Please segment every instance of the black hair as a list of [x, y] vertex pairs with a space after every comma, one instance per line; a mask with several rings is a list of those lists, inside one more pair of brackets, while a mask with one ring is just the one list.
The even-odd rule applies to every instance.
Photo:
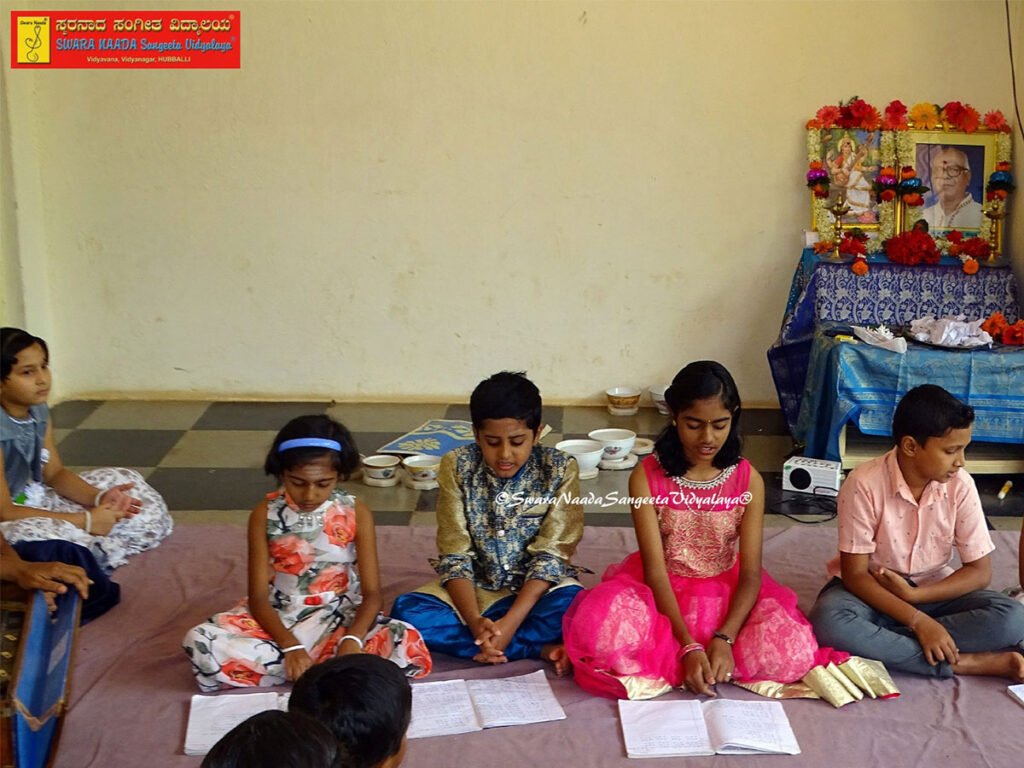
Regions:
[[350, 768], [352, 763], [345, 749], [324, 725], [300, 713], [269, 710], [254, 715], [232, 729], [217, 742], [203, 760], [200, 768]]
[[[342, 476], [347, 476], [360, 465], [359, 451], [349, 430], [338, 422], [325, 415], [308, 415], [292, 419], [279, 431], [265, 460], [264, 467], [266, 474], [280, 478], [285, 471], [311, 463], [323, 457], [329, 457], [333, 468]], [[340, 451], [319, 447], [298, 447], [279, 452], [279, 446], [286, 441], [300, 438], [316, 438], [334, 440], [342, 446]]]
[[309, 668], [295, 683], [289, 701], [289, 709], [308, 715], [326, 726], [348, 751], [354, 768], [373, 768], [400, 752], [411, 719], [412, 697], [410, 684], [401, 669], [392, 662], [371, 654], [352, 654], [330, 659]]
[[741, 459], [742, 441], [740, 427], [742, 405], [736, 385], [731, 375], [725, 367], [715, 361], [697, 361], [689, 364], [679, 371], [665, 393], [665, 399], [672, 415], [672, 420], [658, 437], [655, 446], [659, 461], [668, 476], [683, 476], [691, 466], [685, 456], [675, 422], [678, 415], [697, 401], [718, 397], [732, 416], [729, 435], [711, 463], [717, 468], [723, 469], [735, 464]]
[[482, 429], [484, 420], [510, 418], [525, 422], [528, 428], [535, 433], [541, 427], [542, 401], [539, 390], [534, 383], [529, 380], [524, 372], [502, 371], [491, 376], [477, 385], [470, 398], [470, 411], [472, 424], [475, 429]]
[[925, 384], [916, 387], [907, 392], [896, 407], [892, 429], [894, 442], [898, 445], [903, 437], [910, 436], [923, 446], [928, 438], [943, 436], [952, 429], [963, 429], [971, 426], [975, 418], [974, 409], [958, 399], [942, 387], [932, 384]]
[[0, 380], [7, 379], [17, 361], [18, 354], [24, 350], [36, 344], [40, 344], [48, 363], [49, 359], [49, 351], [46, 342], [41, 338], [33, 335], [24, 330], [13, 327], [1, 327], [0, 332]]

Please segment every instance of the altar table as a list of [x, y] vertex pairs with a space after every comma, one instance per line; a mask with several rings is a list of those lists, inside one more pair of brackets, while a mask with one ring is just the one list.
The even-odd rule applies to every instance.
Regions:
[[[986, 317], [998, 310], [1012, 323], [1018, 319], [1018, 288], [1009, 266], [982, 268], [975, 276], [963, 274], [959, 259], [946, 257], [937, 265], [910, 267], [889, 262], [883, 254], [868, 257], [869, 273], [859, 277], [850, 270], [850, 263], [836, 262], [805, 248], [795, 271], [779, 336], [767, 354], [782, 409], [791, 432], [797, 440], [802, 440], [798, 425], [804, 393], [812, 391], [809, 378], [815, 336], [823, 324], [908, 326], [912, 320], [929, 314], [935, 317], [965, 315], [970, 320]], [[922, 359], [915, 353], [911, 362], [904, 361], [904, 368], [909, 371]], [[821, 381], [824, 373], [815, 373], [815, 382]], [[939, 355], [965, 353], [937, 351]], [[806, 455], [822, 457], [808, 449]], [[965, 361], [956, 357], [955, 366]]]
[[805, 455], [842, 462], [840, 442], [843, 427], [848, 423], [855, 423], [860, 431], [868, 435], [889, 436], [895, 407], [907, 390], [924, 383], [938, 384], [974, 408], [973, 440], [977, 442], [1024, 444], [1024, 347], [999, 346], [973, 350], [945, 350], [909, 342], [906, 354], [901, 354], [863, 343], [840, 341], [826, 333], [833, 329], [826, 325], [816, 333], [812, 343], [807, 384], [794, 435], [797, 440], [806, 443]]

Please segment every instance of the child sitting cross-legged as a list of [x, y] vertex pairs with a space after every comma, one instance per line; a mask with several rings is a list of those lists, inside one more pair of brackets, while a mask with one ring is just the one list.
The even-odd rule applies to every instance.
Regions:
[[[971, 439], [974, 410], [937, 385], [923, 385], [910, 390], [897, 406], [893, 422], [894, 449], [853, 470], [842, 486], [838, 498], [838, 557], [828, 564], [832, 580], [824, 587], [809, 615], [819, 640], [855, 654], [881, 660], [891, 669], [928, 676], [989, 675], [1024, 681], [1024, 605], [990, 589], [992, 543], [975, 483], [964, 467], [964, 452]], [[955, 547], [963, 564], [955, 569], [949, 565]]]
[[537, 444], [541, 423], [542, 401], [537, 387], [522, 373], [500, 372], [477, 385], [469, 401], [476, 443], [449, 452], [442, 460], [438, 477], [440, 492], [437, 505], [437, 541], [440, 557], [432, 563], [440, 579], [396, 599], [391, 616], [415, 623], [430, 650], [491, 664], [526, 658], [544, 658], [552, 662], [558, 675], [568, 671], [569, 663], [562, 644], [562, 617], [581, 587], [570, 560], [583, 533], [583, 515], [579, 500], [579, 472], [576, 460], [565, 453]]

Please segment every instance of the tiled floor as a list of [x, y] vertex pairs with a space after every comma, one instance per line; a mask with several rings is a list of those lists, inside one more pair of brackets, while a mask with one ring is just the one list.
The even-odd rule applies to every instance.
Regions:
[[[333, 404], [326, 402], [212, 402], [68, 401], [52, 409], [56, 438], [63, 463], [74, 469], [110, 465], [135, 467], [163, 494], [177, 520], [243, 522], [248, 510], [274, 485], [261, 469], [267, 450], [277, 430], [292, 417], [310, 413], [327, 413], [349, 427], [362, 453], [367, 454], [432, 418], [469, 419], [468, 406], [461, 404]], [[781, 466], [793, 446], [778, 410], [746, 410], [743, 415], [744, 453], [764, 476], [768, 490], [767, 512], [792, 514], [801, 520], [816, 521], [835, 507], [831, 501], [781, 492]], [[593, 429], [610, 426], [630, 428], [643, 437], [655, 437], [667, 421], [653, 409], [642, 409], [636, 417], [612, 417], [604, 407], [544, 407], [544, 418], [553, 430], [542, 442], [552, 446], [561, 439], [583, 437]], [[413, 491], [403, 487], [371, 488], [357, 481], [344, 484], [372, 508], [379, 525], [433, 524], [436, 491]], [[628, 472], [601, 472], [596, 480], [582, 482], [581, 494], [598, 501], [586, 507], [587, 525], [631, 525], [629, 513], [622, 503], [606, 503], [626, 496]], [[1019, 521], [995, 519], [1024, 516], [1024, 477], [1015, 477], [1017, 492], [1001, 503], [994, 497], [1005, 478], [978, 477], [987, 513], [998, 527], [1019, 525]]]

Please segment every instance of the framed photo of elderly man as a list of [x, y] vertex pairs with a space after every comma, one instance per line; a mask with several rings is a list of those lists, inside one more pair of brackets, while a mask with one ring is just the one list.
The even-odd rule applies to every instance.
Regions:
[[983, 226], [983, 211], [986, 179], [996, 166], [996, 133], [980, 131], [971, 134], [938, 130], [909, 131], [914, 144], [915, 170], [923, 185], [929, 188], [922, 206], [908, 209], [903, 222], [903, 229], [907, 230], [923, 219], [928, 225], [928, 231], [934, 236], [957, 230], [969, 236], [977, 235]]

